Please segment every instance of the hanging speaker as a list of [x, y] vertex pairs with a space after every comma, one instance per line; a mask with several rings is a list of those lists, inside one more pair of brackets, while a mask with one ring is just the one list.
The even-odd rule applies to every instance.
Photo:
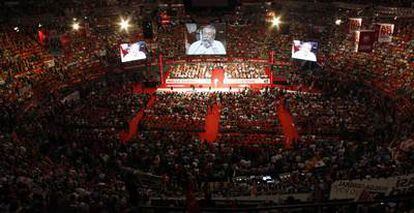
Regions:
[[153, 34], [152, 23], [150, 20], [146, 20], [142, 22], [142, 27], [145, 40], [146, 39], [151, 39], [153, 38]]

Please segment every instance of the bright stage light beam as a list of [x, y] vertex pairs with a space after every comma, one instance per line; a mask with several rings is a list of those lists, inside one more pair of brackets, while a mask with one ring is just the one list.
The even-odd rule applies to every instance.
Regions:
[[272, 26], [275, 27], [279, 28], [279, 27], [282, 22], [280, 21], [280, 17], [274, 17], [272, 20]]
[[72, 29], [76, 31], [79, 30], [80, 26], [79, 23], [76, 22], [72, 24]]
[[129, 24], [129, 20], [125, 20], [122, 18], [121, 17], [121, 22], [119, 23], [121, 30], [129, 31], [128, 30], [128, 29], [130, 25]]

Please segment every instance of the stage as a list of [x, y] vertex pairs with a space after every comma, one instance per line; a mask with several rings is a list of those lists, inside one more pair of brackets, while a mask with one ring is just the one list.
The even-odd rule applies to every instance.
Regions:
[[202, 87], [192, 87], [188, 85], [174, 85], [170, 87], [159, 87], [155, 90], [158, 92], [171, 92], [184, 93], [188, 92], [192, 93], [197, 92], [208, 92], [212, 93], [219, 92], [223, 93], [231, 92], [233, 93], [242, 92], [246, 89], [261, 91], [263, 91], [266, 89], [274, 89], [282, 91], [286, 93], [296, 93], [316, 95], [320, 95], [320, 91], [308, 87], [298, 86], [288, 86], [272, 84], [267, 85], [234, 85], [226, 87], [226, 84], [222, 87], [212, 87], [208, 86]]
[[[279, 62], [277, 63], [264, 60], [247, 59], [233, 60], [229, 60], [226, 58], [219, 58], [224, 61], [215, 62], [220, 59], [214, 59], [214, 62], [208, 60], [204, 61], [195, 59], [188, 61], [171, 61], [168, 63], [171, 67], [166, 72], [161, 74], [161, 84], [156, 89], [157, 91], [184, 92], [239, 92], [246, 89], [261, 90], [268, 88], [275, 88], [289, 92], [313, 93], [317, 93], [321, 92], [307, 86], [299, 85], [287, 85], [287, 78], [278, 76], [274, 77], [270, 69], [270, 65], [288, 66], [288, 64]], [[224, 63], [230, 64], [250, 63], [259, 65], [261, 69], [260, 74], [254, 77], [240, 78], [242, 75], [235, 75], [230, 71], [222, 67]], [[177, 75], [175, 72], [184, 73], [185, 68], [178, 69], [177, 66], [182, 66], [188, 63], [194, 65], [209, 65], [217, 63], [219, 64], [210, 70], [208, 75], [200, 75], [200, 78], [195, 78], [196, 75], [189, 77]], [[177, 71], [173, 69], [177, 67]]]
[[183, 88], [202, 89], [200, 90], [209, 89], [207, 90], [216, 89], [240, 89], [244, 88], [259, 89], [272, 85], [271, 84], [270, 78], [239, 79], [231, 78], [226, 78], [224, 70], [216, 68], [211, 71], [211, 78], [202, 78], [198, 79], [192, 78], [167, 78], [163, 83], [160, 88], [170, 88], [168, 89], [175, 88]]

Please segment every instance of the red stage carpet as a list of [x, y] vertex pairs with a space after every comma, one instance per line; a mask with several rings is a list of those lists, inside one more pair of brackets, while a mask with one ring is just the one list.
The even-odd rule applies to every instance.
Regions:
[[205, 119], [205, 131], [204, 133], [200, 133], [200, 139], [209, 142], [213, 142], [217, 139], [219, 130], [220, 112], [220, 108], [218, 104], [216, 102], [209, 111]]
[[298, 139], [299, 137], [299, 135], [294, 124], [294, 122], [292, 116], [284, 107], [282, 103], [277, 109], [280, 122], [283, 128], [284, 133], [286, 140], [285, 146], [288, 147], [290, 147], [293, 140]]
[[138, 126], [141, 120], [144, 115], [144, 111], [147, 107], [148, 108], [152, 107], [155, 102], [155, 98], [156, 98], [155, 94], [152, 94], [145, 108], [141, 109], [129, 122], [129, 128], [128, 132], [126, 131], [122, 131], [120, 134], [120, 139], [122, 143], [125, 143], [132, 139], [137, 133], [138, 131]]

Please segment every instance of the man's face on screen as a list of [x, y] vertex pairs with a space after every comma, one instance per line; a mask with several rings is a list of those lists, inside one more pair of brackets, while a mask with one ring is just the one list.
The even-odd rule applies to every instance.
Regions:
[[215, 33], [213, 29], [209, 28], [203, 28], [202, 34], [203, 40], [204, 41], [211, 42], [213, 41], [215, 37]]

